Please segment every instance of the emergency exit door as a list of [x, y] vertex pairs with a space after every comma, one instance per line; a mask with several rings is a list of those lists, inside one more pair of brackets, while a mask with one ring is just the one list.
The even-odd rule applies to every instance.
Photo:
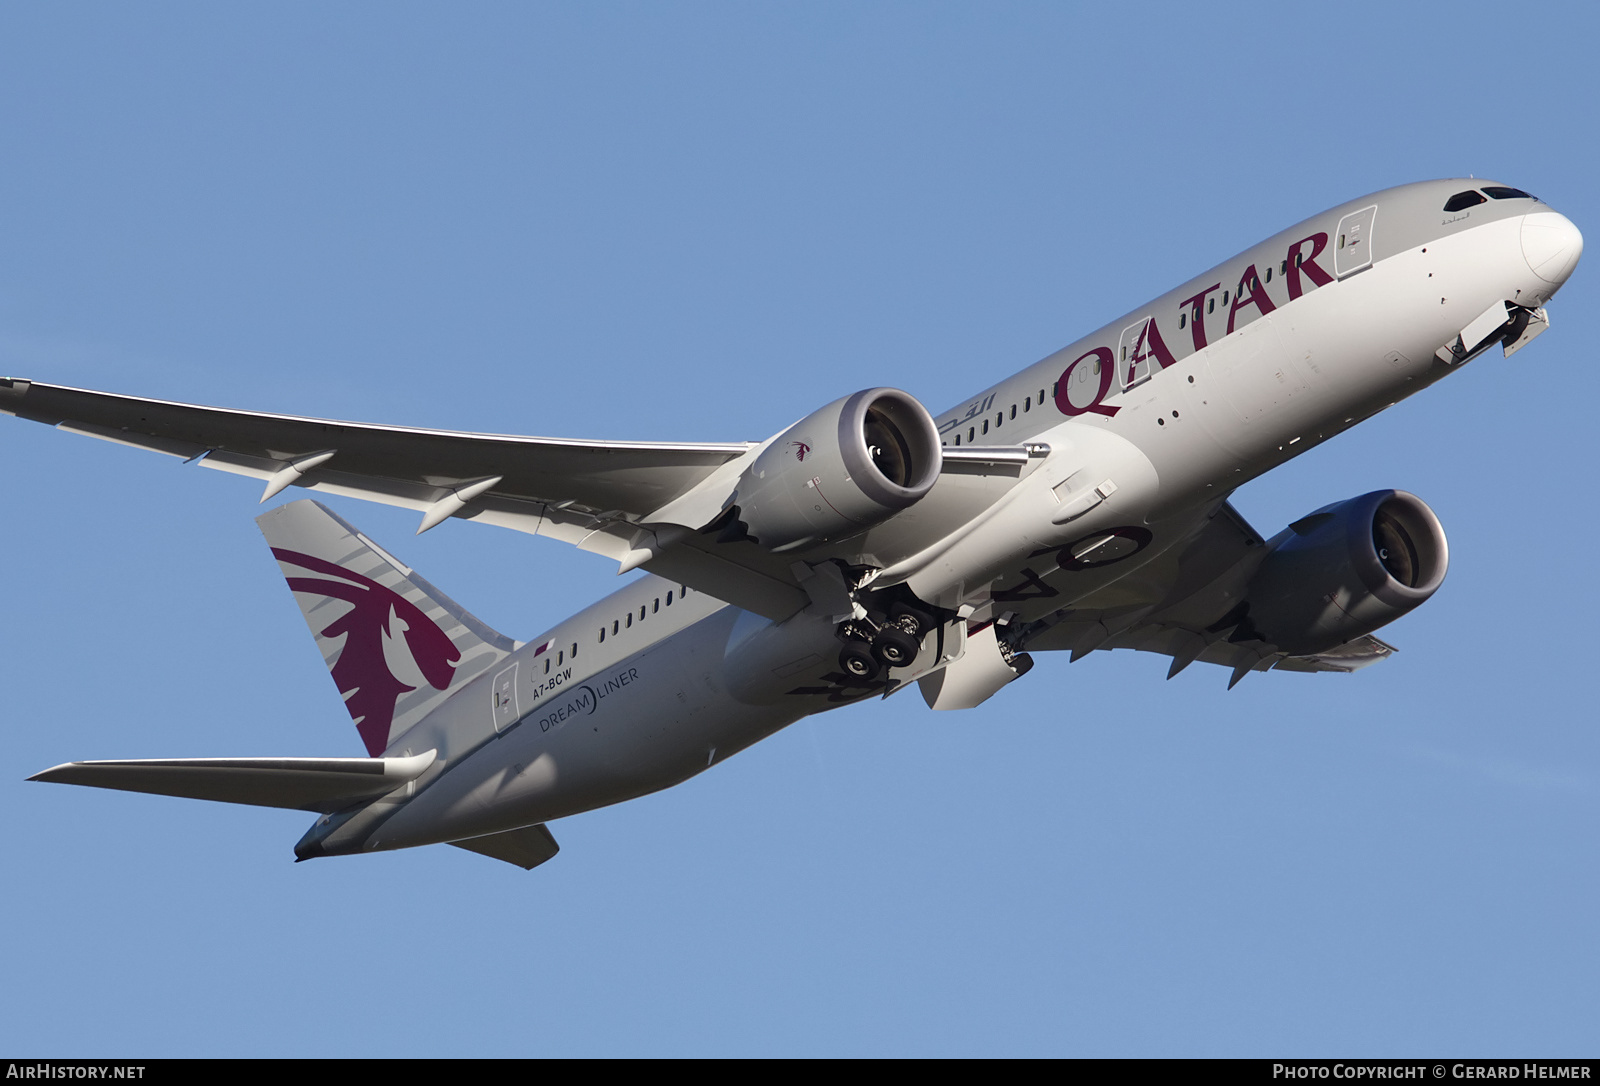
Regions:
[[1372, 262], [1372, 235], [1377, 207], [1374, 205], [1348, 215], [1340, 220], [1335, 241], [1335, 263], [1336, 277], [1342, 279], [1370, 266]]

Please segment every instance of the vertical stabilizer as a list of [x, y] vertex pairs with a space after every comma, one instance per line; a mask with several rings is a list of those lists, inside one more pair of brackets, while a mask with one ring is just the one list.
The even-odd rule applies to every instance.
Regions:
[[516, 643], [491, 629], [317, 501], [301, 500], [276, 508], [257, 518], [370, 755], [375, 757], [472, 678], [493, 667], [516, 647]]

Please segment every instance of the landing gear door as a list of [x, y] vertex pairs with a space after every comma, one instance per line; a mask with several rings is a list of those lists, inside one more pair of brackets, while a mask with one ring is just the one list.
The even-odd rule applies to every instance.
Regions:
[[518, 665], [514, 662], [511, 666], [501, 671], [495, 676], [492, 692], [492, 706], [494, 725], [497, 733], [501, 732], [515, 723], [519, 719], [517, 687], [516, 681]]
[[934, 626], [922, 635], [917, 656], [906, 667], [886, 669], [886, 673], [892, 681], [895, 689], [935, 672], [961, 657], [966, 646], [967, 623], [963, 620], [956, 619]]
[[1335, 268], [1337, 278], [1342, 279], [1370, 267], [1372, 262], [1372, 235], [1377, 207], [1374, 205], [1348, 215], [1341, 219], [1337, 231], [1335, 243]]

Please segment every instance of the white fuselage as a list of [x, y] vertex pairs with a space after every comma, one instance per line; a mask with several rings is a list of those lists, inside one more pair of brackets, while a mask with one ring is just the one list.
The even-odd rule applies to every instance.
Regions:
[[[982, 617], [986, 608], [1035, 619], [1105, 587], [1186, 537], [1234, 488], [1452, 372], [1434, 353], [1489, 307], [1505, 300], [1534, 309], [1550, 298], [1577, 259], [1540, 266], [1539, 240], [1567, 221], [1533, 200], [1492, 202], [1455, 217], [1438, 211], [1455, 181], [1398, 188], [1334, 209], [1273, 237], [935, 418], [947, 447], [1044, 443], [1050, 448], [997, 503], [918, 549], [905, 545], [907, 528], [893, 520], [866, 533], [867, 546], [895, 554], [877, 583], [907, 583], [919, 598]], [[486, 674], [392, 744], [392, 756], [437, 749], [437, 761], [403, 796], [375, 804], [323, 833], [326, 852], [397, 848], [486, 834], [554, 819], [671, 786], [800, 718], [862, 697], [838, 679], [834, 625], [807, 609], [778, 625], [654, 576], [643, 577], [520, 649], [497, 673], [516, 667], [516, 722], [497, 726]], [[1044, 564], [1036, 556], [1120, 524], [1141, 526], [1141, 551], [1130, 560], [1088, 571]], [[1038, 583], [1038, 591], [1005, 593], [1020, 577]], [[920, 528], [938, 517], [937, 485]]]

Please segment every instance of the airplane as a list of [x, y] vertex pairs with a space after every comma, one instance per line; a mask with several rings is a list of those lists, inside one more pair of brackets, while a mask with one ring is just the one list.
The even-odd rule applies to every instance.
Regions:
[[263, 504], [292, 487], [406, 507], [421, 513], [418, 534], [457, 518], [557, 539], [646, 574], [528, 642], [498, 634], [354, 526], [311, 498], [274, 507], [257, 519], [361, 737], [368, 757], [260, 757], [66, 762], [33, 776], [37, 780], [310, 811], [317, 817], [294, 848], [297, 860], [446, 843], [530, 869], [557, 854], [549, 822], [679, 784], [804, 716], [917, 686], [932, 710], [975, 708], [1030, 671], [1035, 653], [1133, 649], [1170, 656], [1169, 678], [1198, 661], [1227, 668], [1229, 689], [1254, 671], [1355, 672], [1395, 652], [1373, 632], [1428, 600], [1446, 577], [1449, 545], [1436, 515], [1418, 496], [1388, 488], [1323, 505], [1265, 539], [1228, 504], [1235, 488], [1447, 376], [1497, 345], [1510, 357], [1550, 327], [1546, 305], [1577, 267], [1583, 236], [1568, 219], [1522, 189], [1471, 178], [1410, 183], [1352, 201], [1302, 221], [937, 416], [906, 391], [878, 386], [838, 398], [761, 443], [637, 443], [481, 434], [249, 413], [0, 378], [0, 412], [264, 481]]

